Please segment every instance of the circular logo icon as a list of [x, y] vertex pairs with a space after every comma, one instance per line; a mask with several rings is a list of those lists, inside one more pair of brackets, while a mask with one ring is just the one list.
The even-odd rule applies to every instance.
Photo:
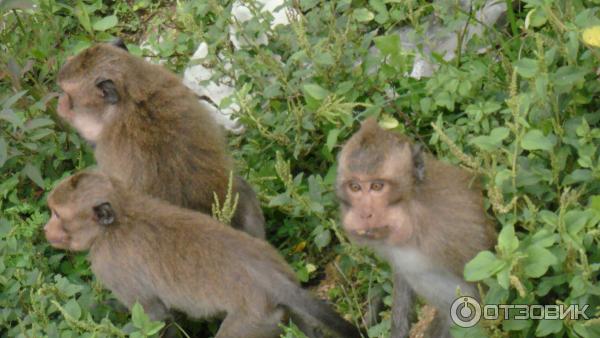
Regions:
[[464, 328], [469, 328], [474, 326], [478, 323], [481, 318], [482, 314], [482, 310], [480, 305], [475, 298], [467, 296], [462, 297], [458, 298], [452, 303], [451, 310], [451, 317], [453, 322], [457, 325]]

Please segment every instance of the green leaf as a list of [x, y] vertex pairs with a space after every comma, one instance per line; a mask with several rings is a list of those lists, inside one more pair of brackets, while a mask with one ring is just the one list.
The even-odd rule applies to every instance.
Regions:
[[554, 226], [554, 227], [558, 226], [558, 215], [554, 212], [547, 210], [542, 210], [538, 213], [538, 217], [541, 222]]
[[510, 277], [511, 267], [505, 264], [504, 268], [497, 273], [497, 281], [498, 283], [503, 289], [508, 290], [510, 286]]
[[526, 249], [525, 252], [527, 256], [523, 261], [523, 271], [526, 276], [533, 278], [538, 278], [545, 274], [549, 267], [549, 266], [557, 263], [557, 258], [548, 250], [537, 244], [533, 244]]
[[552, 334], [556, 334], [560, 332], [563, 328], [563, 324], [561, 320], [553, 319], [555, 320], [543, 319], [541, 320], [540, 320], [535, 332], [536, 337], [544, 337]]
[[490, 151], [497, 149], [501, 146], [503, 140], [509, 136], [510, 132], [509, 128], [503, 127], [494, 128], [488, 136], [480, 136], [472, 138], [468, 143], [473, 144], [483, 150]]
[[315, 236], [314, 242], [316, 246], [320, 249], [321, 249], [329, 245], [331, 241], [331, 234], [330, 230], [326, 229]]
[[292, 200], [289, 195], [288, 193], [282, 193], [278, 195], [277, 195], [270, 200], [269, 205], [270, 207], [279, 206], [285, 205], [290, 203]]
[[84, 28], [87, 32], [91, 33], [93, 32], [90, 18], [85, 5], [84, 4], [81, 0], [77, 0], [77, 6], [75, 10], [75, 15], [78, 19], [80, 23]]
[[136, 328], [138, 328], [143, 329], [148, 322], [149, 320], [147, 316], [144, 312], [144, 310], [142, 306], [137, 302], [136, 302], [131, 309], [132, 318], [132, 322]]
[[81, 309], [79, 305], [75, 299], [70, 299], [64, 306], [64, 310], [71, 316], [75, 319], [79, 319], [81, 315]]
[[146, 335], [151, 336], [157, 334], [165, 325], [165, 323], [160, 321], [152, 321], [148, 326], [145, 331]]
[[383, 36], [375, 37], [373, 40], [376, 47], [380, 50], [383, 55], [398, 55], [400, 52], [401, 41], [400, 40], [400, 36], [396, 34], [391, 34]]
[[565, 177], [562, 183], [564, 185], [568, 185], [581, 182], [588, 182], [593, 180], [592, 171], [587, 169], [576, 169], [571, 173], [566, 176]]
[[545, 11], [540, 9], [541, 8], [535, 8], [528, 12], [526, 16], [525, 23], [525, 27], [527, 28], [531, 27], [533, 28], [543, 26], [547, 21], [547, 17]]
[[551, 78], [554, 86], [559, 93], [566, 93], [572, 90], [573, 86], [577, 84], [585, 81], [585, 76], [589, 71], [581, 67], [573, 66], [563, 66], [556, 71]]
[[[589, 207], [594, 210], [598, 212], [600, 212], [600, 195], [594, 195], [589, 197]], [[0, 166], [1, 168], [1, 163]], [[1, 150], [1, 146], [0, 148]]]
[[54, 121], [50, 119], [45, 117], [40, 117], [42, 118], [36, 118], [29, 121], [25, 123], [24, 128], [25, 130], [30, 131], [39, 128], [48, 126], [52, 126], [54, 125]]
[[329, 95], [329, 91], [328, 91], [322, 87], [317, 84], [307, 84], [302, 87], [305, 94], [309, 96], [314, 99], [319, 100], [319, 101], [324, 99]]
[[540, 130], [534, 129], [527, 132], [524, 136], [521, 142], [522, 149], [531, 150], [541, 150], [552, 151], [554, 144], [550, 138], [551, 137], [545, 136]]
[[551, 246], [555, 244], [559, 238], [559, 235], [546, 229], [542, 229], [534, 233], [534, 234], [531, 238], [533, 243], [535, 243], [535, 244], [546, 248]]
[[336, 128], [337, 129], [331, 129], [328, 134], [326, 142], [326, 146], [330, 153], [333, 149], [333, 148], [337, 143], [338, 137], [341, 130]]
[[566, 226], [567, 230], [571, 235], [575, 235], [582, 230], [593, 215], [587, 211], [575, 210], [570, 210], [565, 213], [564, 218], [564, 223]]
[[114, 27], [118, 24], [118, 19], [115, 15], [111, 15], [103, 18], [97, 21], [93, 24], [93, 29], [97, 31], [105, 31]]
[[538, 62], [539, 61], [528, 58], [522, 58], [514, 63], [517, 73], [521, 76], [525, 78], [532, 78], [537, 74], [538, 70]]
[[44, 180], [43, 179], [41, 175], [40, 169], [38, 167], [29, 163], [25, 165], [23, 169], [23, 173], [28, 177], [41, 188], [45, 188]]
[[358, 21], [361, 22], [368, 22], [373, 20], [375, 16], [372, 12], [364, 8], [358, 8], [360, 9], [356, 9], [353, 13], [354, 18]]
[[513, 253], [517, 249], [519, 245], [519, 241], [515, 234], [514, 228], [511, 224], [503, 227], [498, 237], [498, 246], [501, 252], [508, 254]]
[[317, 53], [314, 58], [315, 63], [322, 66], [331, 66], [335, 64], [335, 61], [333, 57], [330, 53], [325, 52], [323, 53]]
[[477, 281], [487, 278], [493, 275], [499, 271], [504, 268], [506, 263], [496, 258], [496, 257], [492, 252], [488, 251], [485, 251], [478, 253], [476, 257], [466, 264], [465, 268], [464, 273], [465, 280], [470, 282]]

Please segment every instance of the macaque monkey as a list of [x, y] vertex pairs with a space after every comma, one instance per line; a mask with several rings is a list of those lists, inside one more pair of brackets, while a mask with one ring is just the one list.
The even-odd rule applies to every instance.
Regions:
[[432, 337], [450, 337], [449, 328], [451, 324], [450, 309], [459, 288], [462, 295], [477, 296], [476, 288], [462, 278], [465, 264], [479, 252], [490, 248], [494, 245], [496, 236], [493, 226], [485, 214], [481, 190], [472, 174], [458, 167], [438, 161], [430, 155], [422, 152], [421, 147], [412, 143], [405, 137], [379, 127], [375, 119], [369, 118], [362, 124], [360, 130], [347, 141], [340, 152], [336, 188], [338, 197], [341, 203], [341, 216], [344, 229], [354, 242], [371, 247], [376, 253], [389, 262], [393, 269], [394, 283], [391, 338], [407, 337], [409, 330], [409, 316], [415, 293], [437, 308], [436, 316], [428, 334]]
[[216, 338], [262, 338], [277, 337], [280, 332], [278, 324], [290, 318], [311, 337], [323, 333], [319, 328], [323, 327], [340, 337], [360, 337], [359, 331], [343, 319], [327, 305], [313, 297], [298, 285], [294, 273], [274, 248], [264, 241], [223, 225], [208, 215], [173, 205], [156, 198], [133, 191], [117, 179], [109, 177], [98, 171], [84, 171], [70, 177], [58, 184], [48, 197], [48, 203], [52, 216], [44, 228], [46, 237], [53, 247], [74, 251], [89, 251], [92, 271], [107, 288], [113, 291], [117, 298], [129, 307], [138, 301], [153, 320], [169, 320], [171, 309], [182, 312], [193, 318], [223, 316], [224, 320], [217, 333]]
[[[63, 91], [59, 99], [57, 110], [59, 115], [73, 126], [84, 138], [95, 146], [95, 155], [99, 168], [109, 175], [123, 180], [129, 187], [165, 200], [176, 205], [209, 213], [214, 199], [213, 192], [223, 201], [226, 193], [230, 173], [233, 167], [231, 158], [227, 154], [224, 134], [211, 115], [201, 107], [194, 93], [184, 85], [177, 76], [161, 66], [151, 64], [129, 53], [122, 41], [118, 40], [115, 44], [97, 44], [69, 59], [58, 74], [58, 83]], [[239, 193], [238, 207], [232, 221], [234, 227], [239, 228], [258, 238], [265, 238], [264, 219], [258, 200], [250, 185], [240, 177], [234, 177], [234, 193]]]

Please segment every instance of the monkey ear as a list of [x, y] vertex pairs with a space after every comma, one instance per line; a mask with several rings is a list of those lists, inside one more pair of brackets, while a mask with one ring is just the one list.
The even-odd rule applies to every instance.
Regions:
[[110, 203], [108, 202], [103, 202], [93, 207], [94, 214], [96, 219], [99, 224], [105, 226], [113, 224], [115, 220], [115, 214]]
[[119, 95], [116, 87], [113, 81], [109, 79], [102, 78], [98, 78], [95, 83], [97, 88], [99, 88], [102, 92], [102, 94], [106, 102], [110, 104], [116, 104], [119, 100]]
[[123, 39], [119, 38], [116, 38], [112, 43], [113, 45], [122, 49], [126, 51], [128, 51], [128, 49]]
[[411, 146], [411, 150], [414, 169], [414, 174], [418, 181], [423, 181], [425, 174], [425, 166], [423, 152], [423, 146], [417, 143]]

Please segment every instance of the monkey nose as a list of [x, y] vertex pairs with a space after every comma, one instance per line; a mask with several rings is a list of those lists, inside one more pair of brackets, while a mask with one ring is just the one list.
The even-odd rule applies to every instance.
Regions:
[[362, 219], [371, 219], [373, 217], [373, 213], [364, 213], [360, 215]]

